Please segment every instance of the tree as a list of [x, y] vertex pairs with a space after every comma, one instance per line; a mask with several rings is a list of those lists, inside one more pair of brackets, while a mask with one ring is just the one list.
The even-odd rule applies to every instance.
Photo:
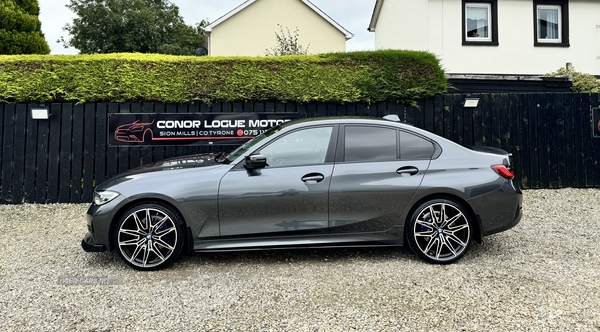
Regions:
[[71, 38], [67, 40], [63, 37], [58, 40], [66, 47], [71, 46], [86, 54], [126, 52], [157, 53], [179, 55], [193, 55], [196, 49], [204, 46], [204, 28], [208, 22], [203, 21], [194, 26], [186, 25], [179, 13], [179, 8], [168, 0], [71, 0], [67, 7], [73, 11], [77, 16], [71, 24], [67, 24], [63, 29], [70, 34]]
[[275, 48], [267, 49], [265, 51], [265, 55], [270, 56], [295, 55], [293, 54], [307, 54], [310, 44], [305, 48], [298, 42], [299, 36], [299, 30], [297, 27], [292, 35], [291, 31], [286, 26], [287, 36], [284, 32], [282, 26], [278, 24], [281, 34], [275, 33], [276, 37], [276, 42], [277, 46]]
[[0, 54], [50, 54], [50, 49], [41, 30], [41, 23], [39, 19], [39, 6], [37, 0], [0, 0]]

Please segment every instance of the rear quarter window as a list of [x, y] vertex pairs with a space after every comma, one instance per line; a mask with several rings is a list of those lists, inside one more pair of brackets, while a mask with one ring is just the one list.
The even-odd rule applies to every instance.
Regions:
[[429, 159], [434, 155], [435, 149], [433, 143], [423, 138], [413, 134], [402, 131], [400, 131], [399, 140], [400, 138], [400, 159], [408, 160], [411, 159]]

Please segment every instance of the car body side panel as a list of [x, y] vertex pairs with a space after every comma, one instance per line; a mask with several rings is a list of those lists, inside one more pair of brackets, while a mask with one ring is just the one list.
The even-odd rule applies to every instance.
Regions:
[[509, 229], [515, 218], [516, 209], [522, 205], [522, 196], [520, 191], [508, 180], [501, 177], [491, 169], [491, 165], [506, 163], [507, 156], [483, 153], [467, 150], [457, 146], [454, 152], [452, 147], [448, 147], [440, 158], [432, 161], [430, 168], [422, 183], [421, 187], [412, 204], [416, 204], [419, 200], [432, 195], [442, 196], [445, 194], [459, 197], [467, 203], [481, 221], [483, 235], [493, 234], [496, 229]]
[[[191, 229], [193, 239], [200, 236], [209, 237], [219, 236], [217, 205], [217, 198], [219, 181], [230, 166], [219, 165], [215, 166], [175, 169], [136, 174], [131, 174], [115, 178], [110, 181], [111, 185], [109, 189], [120, 193], [122, 195], [118, 199], [98, 208], [94, 215], [94, 224], [108, 224], [114, 219], [119, 217], [117, 211], [121, 211], [133, 202], [140, 201], [163, 201], [171, 205], [180, 212], [187, 225]], [[111, 214], [98, 212], [111, 210]]]
[[443, 153], [439, 158], [432, 160], [428, 171], [421, 186], [421, 195], [428, 195], [431, 190], [442, 192], [448, 190], [455, 193], [465, 200], [494, 191], [501, 187], [504, 181], [490, 166], [497, 164], [502, 164], [508, 158], [505, 156], [476, 152], [462, 147], [453, 143], [442, 145]]
[[[337, 163], [334, 170], [330, 192], [330, 211], [329, 224], [331, 233], [375, 232], [388, 230], [398, 223], [400, 217], [408, 206], [419, 187], [429, 165], [430, 160], [417, 160], [415, 161], [393, 161], [362, 163]], [[410, 167], [418, 169], [418, 173], [413, 175], [407, 174], [398, 174], [397, 170]]]
[[[221, 183], [219, 194], [219, 208], [221, 232], [222, 237], [250, 234], [267, 234], [278, 233], [282, 235], [305, 232], [316, 233], [328, 233], [328, 193], [333, 167], [333, 163], [328, 164], [293, 167], [267, 168], [260, 170], [248, 171], [244, 169], [238, 170], [233, 170], [225, 175]], [[302, 178], [312, 174], [318, 174], [324, 178], [319, 182], [303, 181]]]

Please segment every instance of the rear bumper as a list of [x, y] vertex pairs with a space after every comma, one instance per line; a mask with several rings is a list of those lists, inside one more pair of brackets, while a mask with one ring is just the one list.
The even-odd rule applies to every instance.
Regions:
[[522, 216], [522, 206], [520, 203], [519, 206], [516, 208], [514, 217], [511, 222], [507, 223], [505, 223], [502, 227], [496, 228], [489, 230], [484, 230], [484, 236], [486, 236], [494, 234], [505, 231], [512, 228], [517, 225], [520, 221]]
[[507, 181], [504, 185], [497, 190], [488, 194], [475, 198], [469, 201], [475, 212], [481, 220], [481, 224], [483, 237], [505, 231], [517, 225], [520, 221], [522, 217], [522, 192], [512, 184], [512, 181]]

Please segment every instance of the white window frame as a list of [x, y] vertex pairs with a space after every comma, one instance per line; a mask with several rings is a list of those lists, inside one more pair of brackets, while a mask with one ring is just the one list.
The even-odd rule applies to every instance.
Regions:
[[[464, 30], [465, 36], [465, 40], [468, 42], [492, 42], [493, 31], [492, 12], [492, 3], [466, 3], [465, 6], [465, 32]], [[486, 7], [487, 11], [488, 20], [487, 25], [488, 23], [488, 37], [470, 37], [468, 34], [468, 11], [469, 7], [479, 8]]]
[[[562, 5], [549, 5], [545, 4], [543, 5], [537, 5], [536, 11], [537, 21], [535, 24], [537, 25], [537, 34], [536, 39], [538, 43], [562, 43], [562, 31], [563, 27], [562, 16]], [[558, 39], [540, 38], [541, 29], [540, 20], [540, 9], [545, 10], [557, 10], [558, 14]]]

